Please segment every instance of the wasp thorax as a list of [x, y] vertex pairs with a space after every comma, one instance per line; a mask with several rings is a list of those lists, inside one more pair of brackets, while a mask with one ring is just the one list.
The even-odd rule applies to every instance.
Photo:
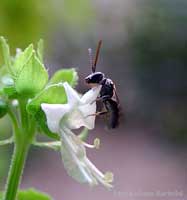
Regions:
[[91, 74], [85, 78], [86, 83], [91, 84], [101, 84], [101, 83], [103, 80], [105, 76], [102, 72], [96, 72]]

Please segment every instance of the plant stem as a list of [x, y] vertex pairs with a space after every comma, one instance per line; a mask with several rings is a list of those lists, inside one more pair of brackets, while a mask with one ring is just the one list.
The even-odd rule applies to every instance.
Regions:
[[35, 123], [33, 119], [30, 119], [29, 124], [28, 123], [29, 117], [26, 111], [26, 100], [20, 100], [20, 110], [21, 122], [21, 126], [18, 126], [18, 123], [16, 118], [13, 113], [9, 109], [9, 115], [12, 120], [13, 125], [14, 129], [14, 138], [15, 138], [14, 142], [15, 142], [13, 154], [7, 180], [4, 196], [3, 200], [15, 200], [19, 187], [20, 182], [21, 180], [22, 174], [30, 145], [35, 135]]
[[18, 122], [14, 114], [9, 107], [8, 114], [11, 120], [13, 125], [13, 128], [15, 135], [16, 140], [18, 138], [19, 138], [20, 131], [19, 133], [18, 129], [19, 131]]
[[14, 152], [12, 157], [11, 164], [8, 176], [4, 198], [4, 200], [15, 200], [17, 192], [21, 178], [24, 166], [24, 165], [28, 151], [30, 145], [27, 143], [23, 143], [19, 146], [15, 144], [14, 148]]
[[21, 122], [23, 130], [27, 131], [26, 130], [28, 129], [28, 116], [26, 111], [26, 107], [27, 101], [26, 99], [20, 99], [19, 102], [20, 108], [20, 112]]

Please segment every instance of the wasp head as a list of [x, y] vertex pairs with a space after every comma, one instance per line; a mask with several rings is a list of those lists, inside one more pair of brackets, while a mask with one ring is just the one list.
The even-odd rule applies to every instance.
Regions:
[[95, 85], [96, 84], [101, 84], [105, 76], [104, 75], [102, 72], [95, 72], [91, 74], [86, 77], [85, 80], [86, 83], [91, 85], [91, 84]]

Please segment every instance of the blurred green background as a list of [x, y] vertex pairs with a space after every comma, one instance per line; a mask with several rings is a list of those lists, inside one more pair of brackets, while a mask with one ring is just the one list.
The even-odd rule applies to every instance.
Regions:
[[[102, 162], [102, 155], [106, 160], [110, 159], [108, 154], [112, 155], [116, 153], [116, 163], [110, 163], [117, 175], [116, 181], [120, 180], [119, 192], [135, 190], [139, 185], [137, 179], [145, 179], [140, 185], [146, 190], [154, 190], [158, 184], [164, 190], [171, 188], [176, 189], [179, 185], [185, 195], [184, 179], [186, 180], [187, 159], [185, 155], [187, 143], [187, 79], [187, 11], [187, 1], [183, 0], [118, 0], [114, 1], [84, 0], [75, 1], [71, 0], [50, 0], [42, 1], [30, 0], [26, 1], [18, 0], [0, 0], [0, 34], [8, 39], [13, 55], [16, 47], [24, 48], [31, 42], [35, 43], [42, 37], [45, 41], [45, 62], [50, 74], [60, 67], [77, 67], [80, 78], [78, 89], [83, 92], [88, 89], [84, 83], [84, 77], [90, 73], [87, 50], [90, 46], [95, 50], [98, 40], [103, 39], [103, 44], [97, 69], [102, 71], [115, 82], [120, 99], [121, 113], [121, 126], [110, 134], [104, 127], [104, 120], [99, 118], [95, 135], [101, 137], [107, 150], [103, 150], [101, 158], [97, 160], [97, 156], [90, 154], [101, 166], [106, 167]], [[63, 189], [56, 191], [52, 184], [64, 184], [65, 171], [63, 171], [62, 180], [51, 179], [53, 183], [45, 185], [41, 179], [55, 170], [57, 174], [53, 177], [59, 177], [58, 172], [64, 168], [58, 168], [60, 157], [55, 157], [54, 166], [43, 167], [44, 173], [40, 180], [31, 178], [36, 176], [35, 169], [39, 174], [41, 162], [40, 158], [44, 158], [43, 162], [47, 166], [50, 158], [54, 156], [51, 152], [33, 149], [30, 156], [23, 181], [23, 187], [29, 187], [33, 185], [55, 195], [56, 199], [62, 200], [61, 196], [73, 199], [73, 194], [70, 189], [64, 194]], [[11, 147], [0, 147], [0, 190], [3, 187], [10, 157]], [[69, 187], [73, 191], [82, 191], [90, 199], [100, 197], [111, 199], [130, 198], [122, 195], [109, 195], [103, 190], [96, 191], [91, 198], [84, 187], [79, 188], [77, 184], [65, 177]], [[0, 138], [7, 138], [11, 131], [9, 121], [5, 118], [0, 120]], [[154, 174], [155, 168], [148, 165], [140, 165], [142, 161], [148, 157], [158, 159], [158, 174]], [[168, 181], [162, 182], [164, 171], [162, 164], [172, 173], [167, 176]], [[129, 182], [135, 186], [130, 187], [125, 180], [125, 175], [130, 173]], [[135, 150], [142, 151], [141, 155], [133, 155]], [[135, 170], [139, 170], [137, 177], [133, 175]], [[120, 179], [119, 173], [123, 173], [124, 180]], [[149, 189], [151, 180], [155, 184]], [[146, 170], [153, 172], [146, 176]], [[132, 167], [136, 161], [137, 169]], [[117, 148], [112, 150], [109, 144]], [[175, 169], [171, 163], [177, 163]], [[155, 178], [160, 173], [160, 180]], [[177, 186], [170, 187], [170, 182]], [[145, 154], [149, 150], [151, 155]], [[130, 152], [124, 155], [124, 151]], [[0, 61], [2, 65], [2, 54]], [[135, 161], [127, 159], [134, 158]], [[145, 147], [145, 152], [141, 149]], [[85, 198], [80, 195], [80, 199]], [[122, 160], [121, 165], [118, 163]], [[35, 164], [35, 168], [31, 167]]]

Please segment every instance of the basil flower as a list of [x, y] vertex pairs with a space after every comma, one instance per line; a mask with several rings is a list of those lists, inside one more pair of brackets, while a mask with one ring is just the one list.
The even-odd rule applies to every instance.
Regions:
[[87, 183], [92, 186], [100, 183], [108, 188], [112, 187], [111, 183], [113, 180], [113, 174], [110, 172], [103, 174], [88, 158], [86, 154], [86, 147], [91, 148], [98, 148], [100, 141], [96, 138], [93, 145], [86, 143], [80, 139], [77, 135], [72, 132], [73, 129], [78, 129], [81, 127], [85, 127], [88, 129], [93, 129], [95, 125], [96, 102], [98, 96], [101, 89], [101, 86], [94, 87], [87, 92], [82, 96], [77, 93], [67, 82], [62, 83], [66, 93], [67, 99], [67, 104], [50, 104], [42, 103], [41, 106], [46, 115], [48, 128], [53, 132], [59, 133], [61, 137], [61, 150], [62, 160], [65, 168], [68, 174], [73, 178], [79, 182], [83, 183]]

